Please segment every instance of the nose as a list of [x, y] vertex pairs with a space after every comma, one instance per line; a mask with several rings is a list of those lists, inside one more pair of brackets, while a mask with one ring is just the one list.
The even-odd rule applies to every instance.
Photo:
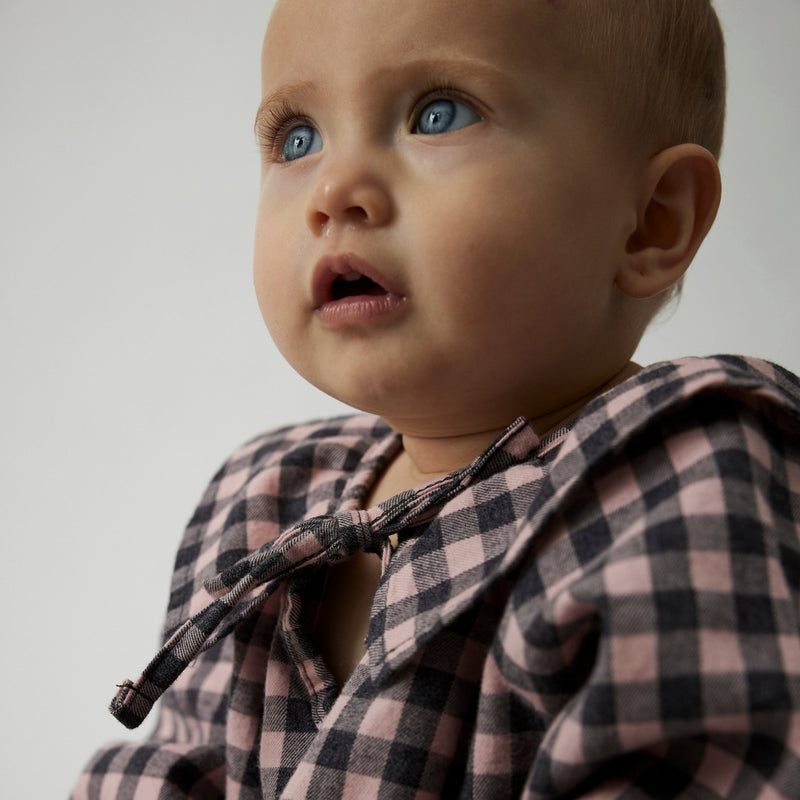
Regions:
[[348, 227], [359, 226], [376, 227], [385, 225], [391, 220], [393, 213], [393, 203], [387, 186], [374, 165], [368, 164], [361, 160], [346, 159], [323, 167], [311, 197], [306, 216], [308, 226], [315, 235], [322, 235], [329, 232], [335, 227]]

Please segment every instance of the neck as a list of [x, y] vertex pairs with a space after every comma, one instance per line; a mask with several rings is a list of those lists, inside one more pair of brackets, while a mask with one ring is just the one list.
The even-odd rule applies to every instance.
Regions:
[[482, 431], [465, 435], [437, 437], [402, 434], [403, 448], [378, 478], [367, 499], [367, 506], [375, 505], [406, 490], [418, 487], [469, 464], [493, 441], [502, 429]]
[[[484, 429], [462, 433], [437, 435], [427, 432], [420, 434], [403, 431], [403, 448], [393, 465], [396, 476], [406, 489], [415, 487], [467, 465], [483, 452], [514, 419], [506, 419], [500, 427], [488, 426]], [[573, 420], [592, 399], [633, 375], [642, 368], [631, 361], [608, 381], [572, 402], [547, 413], [536, 416], [527, 416], [540, 439]]]
[[415, 486], [465, 466], [474, 460], [505, 428], [497, 428], [459, 435], [442, 437], [403, 435], [403, 455], [408, 462], [408, 470], [412, 477], [420, 478], [415, 482]]

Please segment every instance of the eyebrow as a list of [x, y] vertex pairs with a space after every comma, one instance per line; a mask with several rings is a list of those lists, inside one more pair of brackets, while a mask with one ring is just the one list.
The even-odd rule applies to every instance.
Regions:
[[413, 75], [440, 77], [444, 79], [457, 81], [462, 78], [471, 77], [483, 77], [492, 80], [499, 80], [508, 79], [508, 75], [496, 66], [482, 59], [461, 56], [451, 57], [444, 56], [437, 58], [424, 58], [412, 59], [398, 65], [389, 67], [383, 67], [370, 76], [371, 82], [386, 77]]
[[[456, 82], [464, 77], [480, 77], [493, 81], [513, 81], [507, 73], [482, 59], [459, 57], [442, 57], [413, 59], [398, 65], [383, 67], [376, 70], [368, 76], [368, 82], [372, 84], [383, 80], [387, 77], [400, 79], [404, 76], [414, 75], [439, 77], [443, 80]], [[319, 92], [320, 88], [318, 83], [312, 80], [304, 80], [281, 86], [262, 98], [256, 113], [255, 124], [256, 130], [269, 109], [296, 102], [298, 98], [308, 97]]]

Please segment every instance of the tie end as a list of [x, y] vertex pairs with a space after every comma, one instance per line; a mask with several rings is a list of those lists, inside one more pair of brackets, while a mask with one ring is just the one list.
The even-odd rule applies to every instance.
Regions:
[[112, 715], [127, 728], [134, 729], [140, 725], [149, 713], [154, 703], [154, 699], [148, 698], [132, 681], [126, 680], [118, 687], [118, 691], [109, 705], [109, 710]]

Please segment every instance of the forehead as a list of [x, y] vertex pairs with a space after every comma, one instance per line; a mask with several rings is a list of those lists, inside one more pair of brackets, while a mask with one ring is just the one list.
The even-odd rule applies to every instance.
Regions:
[[339, 76], [350, 70], [373, 72], [383, 67], [388, 70], [403, 62], [439, 58], [477, 58], [488, 61], [507, 72], [521, 72], [554, 60], [563, 49], [561, 15], [551, 0], [371, 0], [278, 0], [265, 36], [262, 64], [264, 83], [301, 81], [304, 76], [296, 73], [321, 71]]

